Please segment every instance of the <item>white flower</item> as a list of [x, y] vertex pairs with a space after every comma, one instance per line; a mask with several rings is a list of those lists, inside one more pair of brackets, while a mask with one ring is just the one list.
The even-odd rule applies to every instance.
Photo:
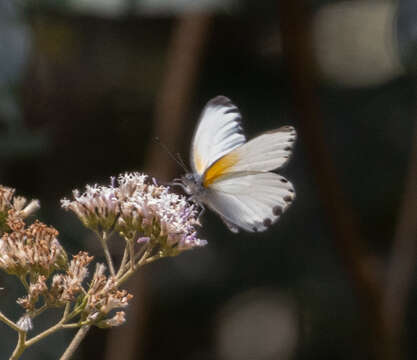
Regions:
[[116, 189], [111, 187], [98, 186], [96, 185], [92, 186], [86, 185], [86, 191], [82, 194], [77, 190], [73, 191], [74, 200], [62, 199], [61, 204], [64, 209], [73, 211], [78, 216], [85, 226], [99, 232], [112, 230], [112, 229], [119, 214], [119, 202]]
[[85, 192], [81, 195], [76, 189], [73, 193], [74, 200], [63, 199], [61, 203], [63, 208], [74, 212], [86, 226], [96, 231], [107, 231], [116, 230], [127, 238], [141, 239], [148, 238], [153, 245], [158, 245], [166, 255], [175, 255], [184, 250], [206, 245], [207, 241], [197, 238], [196, 227], [199, 225], [195, 205], [187, 201], [185, 197], [171, 192], [169, 187], [157, 185], [156, 180], [149, 184], [147, 175], [136, 173], [124, 173], [117, 178], [117, 185], [113, 180], [111, 186], [87, 186]]

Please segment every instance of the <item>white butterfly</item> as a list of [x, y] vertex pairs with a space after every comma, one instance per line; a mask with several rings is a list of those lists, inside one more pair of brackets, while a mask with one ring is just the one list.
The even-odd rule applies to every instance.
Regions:
[[200, 204], [205, 204], [219, 215], [232, 232], [237, 233], [240, 228], [250, 232], [263, 231], [277, 221], [281, 215], [289, 206], [295, 197], [294, 189], [291, 183], [283, 177], [269, 171], [279, 168], [287, 162], [296, 138], [296, 133], [294, 127], [286, 126], [262, 134], [247, 142], [242, 132], [241, 121], [241, 116], [237, 107], [227, 98], [223, 96], [217, 96], [208, 102], [203, 110], [193, 137], [191, 152], [191, 161], [192, 171], [181, 178], [181, 185], [194, 201]]

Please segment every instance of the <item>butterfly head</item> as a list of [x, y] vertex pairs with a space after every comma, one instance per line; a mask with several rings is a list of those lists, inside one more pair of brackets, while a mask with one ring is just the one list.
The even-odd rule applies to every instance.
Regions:
[[190, 195], [197, 195], [201, 193], [204, 189], [204, 188], [202, 184], [201, 178], [198, 174], [192, 173], [186, 173], [185, 175], [181, 177], [181, 183], [183, 184], [183, 188], [186, 193]]

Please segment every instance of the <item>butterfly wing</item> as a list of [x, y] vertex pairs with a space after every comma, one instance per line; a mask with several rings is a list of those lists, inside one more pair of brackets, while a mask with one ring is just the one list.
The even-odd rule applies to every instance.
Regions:
[[221, 96], [217, 96], [208, 102], [203, 110], [193, 138], [191, 150], [191, 164], [193, 172], [199, 175], [203, 175], [207, 168], [223, 156], [244, 143], [246, 139], [242, 132], [241, 121], [241, 116], [237, 108], [227, 97]]
[[220, 215], [231, 231], [238, 232], [238, 227], [250, 232], [264, 231], [278, 220], [281, 215], [289, 206], [295, 197], [294, 189], [291, 183], [283, 177], [274, 173], [266, 172], [238, 172], [222, 176], [212, 183], [207, 190], [207, 195], [204, 201], [209, 207]]
[[248, 171], [265, 172], [276, 169], [284, 165], [288, 160], [292, 150], [296, 137], [296, 132], [294, 128], [290, 126], [286, 126], [262, 134], [234, 149], [219, 159], [211, 166], [206, 171], [203, 178], [203, 183], [205, 187], [209, 187], [213, 183], [219, 178], [228, 174]]

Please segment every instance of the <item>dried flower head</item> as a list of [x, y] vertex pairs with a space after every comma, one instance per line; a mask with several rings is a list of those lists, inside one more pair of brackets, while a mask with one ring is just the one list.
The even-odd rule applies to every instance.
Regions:
[[28, 331], [32, 329], [33, 327], [32, 319], [28, 313], [26, 313], [17, 321], [17, 325], [21, 330], [26, 331]]
[[2, 212], [6, 212], [6, 215], [8, 210], [12, 208], [12, 201], [15, 191], [15, 189], [7, 187], [0, 185], [0, 211]]
[[24, 197], [18, 196], [14, 196], [15, 189], [7, 187], [0, 185], [0, 233], [11, 230], [7, 227], [7, 219], [9, 210], [15, 210], [15, 213], [23, 219], [27, 217], [31, 214], [36, 211], [40, 208], [40, 204], [38, 200], [33, 200], [28, 203]]
[[66, 268], [67, 262], [67, 256], [65, 251], [60, 244], [57, 238], [58, 234], [57, 230], [37, 221], [27, 228], [15, 210], [9, 210], [9, 215], [7, 219], [7, 224], [11, 231], [10, 233], [4, 233], [0, 240], [0, 267], [8, 273], [20, 276], [30, 273], [32, 276], [36, 274], [45, 275], [47, 278], [53, 271]]
[[47, 296], [47, 302], [52, 305], [60, 306], [68, 302], [74, 301], [77, 296], [83, 289], [82, 284], [88, 274], [88, 266], [94, 257], [88, 255], [88, 253], [80, 251], [77, 255], [73, 255], [73, 259], [71, 261], [65, 274], [56, 274], [52, 279], [51, 288]]
[[46, 283], [46, 277], [40, 274], [36, 280], [36, 281], [30, 283], [28, 290], [28, 295], [17, 300], [17, 303], [29, 312], [34, 309], [41, 295], [45, 295], [48, 290]]
[[74, 191], [74, 201], [63, 199], [62, 204], [63, 208], [74, 212], [86, 226], [96, 231], [107, 230], [116, 230], [128, 239], [148, 238], [153, 244], [159, 246], [164, 255], [175, 255], [184, 250], [206, 245], [206, 241], [197, 238], [196, 226], [199, 225], [195, 205], [187, 201], [185, 197], [171, 192], [168, 187], [157, 185], [156, 182], [149, 184], [147, 175], [136, 173], [127, 173], [119, 176], [117, 180], [117, 185], [86, 187], [86, 191], [80, 195], [79, 191]]
[[105, 319], [97, 323], [96, 326], [102, 328], [106, 328], [119, 326], [125, 323], [126, 319], [125, 318], [125, 312], [123, 311], [119, 311], [111, 318]]
[[84, 309], [84, 312], [88, 319], [93, 320], [98, 320], [103, 318], [110, 312], [115, 309], [126, 307], [129, 301], [133, 296], [125, 290], [118, 289], [118, 285], [114, 277], [106, 277], [105, 272], [105, 265], [98, 263], [88, 292], [88, 298], [87, 303]]

